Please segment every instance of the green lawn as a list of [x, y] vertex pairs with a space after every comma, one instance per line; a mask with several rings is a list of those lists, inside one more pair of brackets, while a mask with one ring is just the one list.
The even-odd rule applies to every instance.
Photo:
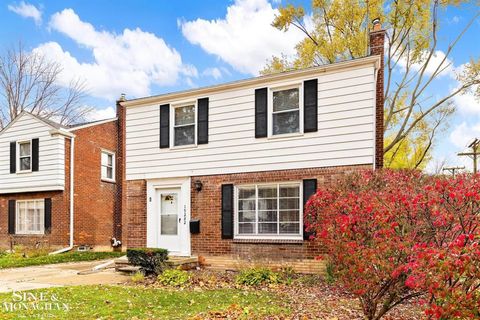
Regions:
[[[187, 319], [191, 318], [202, 319], [210, 312], [221, 312], [233, 315], [235, 319], [248, 319], [263, 318], [270, 315], [288, 314], [290, 312], [282, 306], [282, 301], [274, 294], [262, 291], [243, 291], [235, 289], [203, 290], [176, 290], [136, 287], [105, 286], [80, 286], [34, 290], [27, 293], [42, 294], [50, 301], [61, 304], [60, 310], [55, 307], [47, 309], [56, 309], [58, 310], [46, 310], [40, 306], [43, 310], [38, 309], [23, 310], [26, 308], [12, 312], [5, 309], [14, 299], [13, 293], [0, 294], [0, 319], [32, 319], [36, 318], [45, 319]], [[66, 312], [64, 304], [69, 307]]]
[[76, 251], [53, 255], [44, 255], [29, 257], [24, 257], [18, 254], [6, 254], [0, 255], [0, 269], [8, 268], [21, 267], [40, 265], [62, 263], [66, 262], [89, 261], [105, 259], [123, 256], [125, 254], [121, 252], [74, 252]]

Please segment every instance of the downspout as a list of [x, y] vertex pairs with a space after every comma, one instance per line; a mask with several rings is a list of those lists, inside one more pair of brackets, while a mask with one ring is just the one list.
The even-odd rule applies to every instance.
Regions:
[[72, 250], [74, 245], [74, 157], [75, 135], [69, 135], [71, 143], [70, 148], [70, 197], [69, 201], [70, 209], [70, 229], [69, 246], [56, 251], [49, 253], [52, 255], [66, 252]]

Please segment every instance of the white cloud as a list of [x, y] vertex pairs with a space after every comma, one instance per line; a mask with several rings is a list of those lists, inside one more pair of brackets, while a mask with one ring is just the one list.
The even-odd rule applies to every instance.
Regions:
[[207, 76], [213, 77], [216, 80], [220, 79], [222, 77], [222, 73], [220, 69], [215, 67], [213, 68], [209, 68], [205, 69], [202, 73], [202, 75]]
[[[437, 76], [443, 76], [448, 75], [455, 79], [455, 70], [453, 66], [453, 61], [447, 57], [445, 60], [445, 53], [440, 50], [436, 50], [432, 56], [425, 70], [425, 75], [432, 75], [437, 69], [443, 60], [442, 66], [439, 71], [445, 69]], [[407, 65], [407, 61], [406, 57], [402, 57], [398, 62], [398, 66], [400, 67], [402, 72], [404, 72]], [[424, 65], [424, 63], [417, 63], [411, 65], [411, 71], [419, 71]], [[425, 58], [426, 60], [428, 52], [424, 53]]]
[[116, 112], [115, 108], [111, 107], [107, 107], [103, 109], [93, 109], [91, 113], [89, 113], [87, 117], [87, 121], [94, 121], [107, 119], [116, 117]]
[[450, 141], [461, 150], [465, 149], [468, 144], [476, 137], [480, 137], [480, 122], [475, 124], [471, 125], [464, 121], [460, 124], [451, 132], [450, 137]]
[[94, 26], [81, 20], [77, 14], [70, 8], [54, 14], [51, 18], [49, 25], [51, 29], [63, 33], [81, 46], [91, 51], [94, 61], [90, 63], [84, 63], [79, 61], [56, 42], [47, 42], [33, 50], [43, 53], [48, 57], [62, 64], [64, 70], [62, 81], [66, 84], [70, 82], [72, 75], [86, 80], [89, 92], [93, 96], [114, 100], [121, 93], [125, 93], [131, 97], [150, 95], [150, 86], [155, 85], [172, 85], [178, 82], [180, 74], [189, 77], [198, 77], [198, 72], [194, 66], [182, 63], [181, 55], [163, 40], [152, 33], [145, 32], [138, 28], [132, 30], [127, 28], [120, 34], [96, 30]]
[[294, 46], [305, 36], [294, 28], [285, 33], [271, 26], [274, 16], [279, 12], [266, 0], [235, 0], [234, 4], [228, 7], [225, 18], [213, 20], [205, 20], [200, 18], [193, 21], [179, 21], [182, 32], [189, 42], [199, 46], [207, 52], [217, 56], [237, 70], [244, 73], [257, 74], [272, 56], [282, 54], [291, 55], [295, 53]]
[[22, 0], [18, 5], [14, 4], [12, 4], [8, 5], [8, 10], [9, 10], [23, 17], [28, 18], [32, 18], [38, 26], [39, 25], [40, 25], [42, 21], [42, 12], [37, 8], [34, 5], [26, 3]]
[[480, 114], [480, 102], [478, 98], [476, 98], [473, 92], [475, 92], [476, 88], [472, 88], [472, 90], [470, 90], [463, 94], [459, 94], [454, 97], [453, 100], [456, 106], [459, 111], [465, 114], [469, 114], [478, 115]]

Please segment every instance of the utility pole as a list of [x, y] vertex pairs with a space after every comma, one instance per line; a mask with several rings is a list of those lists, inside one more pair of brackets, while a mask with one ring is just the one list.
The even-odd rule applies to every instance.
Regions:
[[465, 166], [452, 166], [450, 167], [444, 167], [443, 166], [442, 171], [447, 171], [451, 173], [454, 178], [457, 171], [465, 169]]
[[470, 157], [473, 161], [473, 173], [476, 174], [478, 170], [477, 169], [477, 159], [479, 158], [480, 154], [480, 139], [476, 138], [475, 138], [472, 143], [467, 147], [471, 149], [470, 151], [458, 153], [458, 156], [466, 156]]

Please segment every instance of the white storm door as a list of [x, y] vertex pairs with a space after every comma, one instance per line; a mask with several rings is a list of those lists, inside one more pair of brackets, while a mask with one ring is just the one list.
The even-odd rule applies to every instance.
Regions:
[[182, 223], [181, 209], [182, 205], [180, 187], [179, 189], [157, 190], [157, 200], [159, 204], [158, 235], [158, 247], [166, 249], [172, 253], [177, 253], [181, 251]]

